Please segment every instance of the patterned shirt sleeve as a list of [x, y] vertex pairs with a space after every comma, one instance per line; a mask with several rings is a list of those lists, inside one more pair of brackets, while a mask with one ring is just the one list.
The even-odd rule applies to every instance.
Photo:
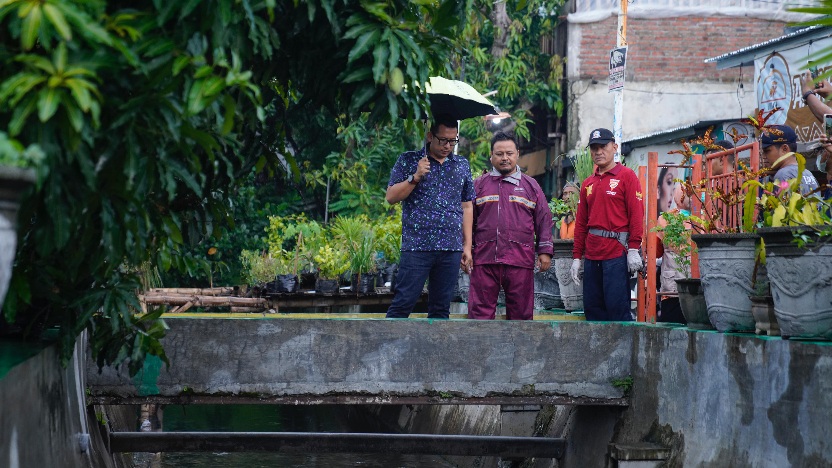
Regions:
[[390, 178], [388, 183], [388, 187], [396, 184], [406, 180], [409, 174], [405, 174], [406, 170], [405, 164], [406, 154], [408, 153], [402, 153], [398, 158], [394, 166], [391, 170]]
[[476, 197], [470, 166], [466, 158], [465, 161], [465, 170], [464, 177], [465, 179], [462, 192], [462, 202], [473, 201]]

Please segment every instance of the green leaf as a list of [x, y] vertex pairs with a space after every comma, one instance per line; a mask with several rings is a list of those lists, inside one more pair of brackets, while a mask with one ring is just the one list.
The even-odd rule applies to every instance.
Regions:
[[92, 103], [92, 98], [88, 89], [94, 86], [84, 80], [78, 79], [68, 79], [64, 81], [64, 85], [69, 88], [71, 93], [77, 104], [84, 112], [88, 112]]
[[24, 50], [31, 50], [34, 46], [39, 30], [42, 18], [42, 13], [43, 11], [38, 4], [31, 8], [28, 14], [23, 18], [21, 30], [21, 44]]
[[35, 109], [37, 105], [37, 100], [36, 96], [30, 96], [25, 100], [23, 105], [15, 106], [9, 126], [9, 132], [10, 136], [17, 136], [22, 131], [28, 117]]
[[224, 111], [223, 121], [223, 125], [221, 131], [221, 135], [227, 135], [230, 133], [234, 126], [235, 121], [234, 120], [236, 110], [236, 106], [234, 100], [230, 95], [226, 94], [223, 99]]
[[44, 13], [49, 21], [64, 40], [69, 41], [72, 39], [72, 31], [63, 14], [57, 7], [49, 3], [44, 3], [42, 8]]
[[191, 57], [183, 55], [176, 58], [173, 65], [172, 70], [174, 76], [178, 76], [181, 71], [191, 63]]
[[350, 104], [350, 108], [355, 111], [360, 111], [364, 105], [373, 97], [376, 92], [376, 88], [368, 84], [361, 87], [353, 94], [351, 103]]
[[374, 48], [373, 53], [374, 60], [373, 71], [373, 78], [376, 83], [381, 83], [383, 80], [383, 74], [387, 67], [387, 61], [389, 54], [389, 49], [380, 44]]
[[354, 70], [341, 79], [341, 82], [346, 83], [350, 83], [367, 80], [372, 76], [372, 71], [370, 67], [361, 67], [361, 68]]
[[348, 56], [348, 63], [352, 63], [352, 62], [366, 53], [376, 42], [380, 34], [378, 30], [373, 30], [375, 31], [367, 32], [358, 38], [355, 45], [351, 50]]
[[364, 34], [372, 31], [376, 29], [376, 25], [369, 23], [365, 23], [362, 19], [362, 23], [350, 28], [344, 35], [344, 39], [354, 39]]
[[179, 17], [179, 20], [181, 20], [188, 16], [199, 4], [203, 0], [189, 0], [181, 9]]
[[38, 94], [38, 117], [41, 122], [46, 122], [54, 115], [57, 110], [60, 99], [60, 91], [55, 88], [44, 88]]
[[76, 103], [70, 100], [69, 96], [64, 93], [60, 93], [61, 100], [65, 112], [72, 127], [76, 132], [80, 132], [84, 125], [83, 113], [80, 108], [75, 105]]

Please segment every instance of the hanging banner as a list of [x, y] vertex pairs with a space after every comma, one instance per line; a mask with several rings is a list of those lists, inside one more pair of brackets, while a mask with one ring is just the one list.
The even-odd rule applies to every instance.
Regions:
[[623, 89], [625, 80], [625, 72], [626, 60], [627, 46], [623, 46], [610, 50], [609, 69], [609, 92], [617, 91]]
[[[771, 116], [766, 124], [784, 124], [794, 128], [798, 138], [798, 143], [813, 143], [824, 133], [822, 122], [814, 116], [802, 100], [802, 75], [808, 71], [810, 66], [808, 56], [832, 45], [832, 38], [814, 40], [786, 50], [779, 51], [763, 56], [755, 57], [755, 88], [758, 108], [765, 112], [778, 108], [782, 109]], [[817, 64], [818, 72], [822, 73], [832, 67], [831, 63]]]

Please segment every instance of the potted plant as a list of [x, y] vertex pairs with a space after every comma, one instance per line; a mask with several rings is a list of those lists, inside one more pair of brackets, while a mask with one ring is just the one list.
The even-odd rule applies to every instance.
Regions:
[[369, 219], [365, 216], [361, 215], [353, 217], [340, 216], [335, 219], [332, 226], [332, 233], [335, 239], [341, 243], [346, 251], [349, 263], [349, 269], [351, 273], [351, 290], [356, 293], [365, 294], [374, 293], [377, 267], [376, 260], [376, 237]]
[[[746, 201], [746, 211], [750, 213], [756, 204], [762, 215], [756, 223], [763, 241], [767, 274], [770, 286], [775, 316], [781, 333], [784, 338], [832, 339], [832, 291], [829, 286], [832, 280], [832, 220], [829, 215], [830, 205], [813, 194], [803, 196], [800, 191], [800, 178], [778, 183], [769, 182], [764, 184], [752, 179], [744, 184], [750, 189], [759, 190], [760, 196]], [[797, 153], [798, 174], [802, 174], [806, 160]]]
[[[248, 286], [273, 294], [282, 293], [297, 292], [297, 276], [287, 274], [292, 268], [285, 252], [277, 256], [270, 252], [261, 252], [249, 250], [243, 250], [240, 256], [243, 278]], [[282, 277], [283, 281], [279, 281]]]
[[4, 301], [10, 280], [16, 252], [17, 238], [17, 217], [21, 199], [24, 193], [32, 187], [35, 181], [35, 173], [33, 168], [44, 158], [44, 154], [37, 145], [32, 145], [26, 148], [14, 139], [10, 139], [5, 133], [0, 132], [0, 247], [0, 303], [0, 310]]
[[[287, 259], [292, 267], [280, 275], [291, 275], [297, 277], [298, 289], [310, 289], [315, 287], [317, 272], [313, 258], [326, 238], [326, 234], [322, 226], [316, 221], [307, 219], [305, 214], [301, 213], [287, 216], [269, 216], [269, 225], [266, 229], [269, 251], [272, 257]], [[292, 282], [292, 278], [288, 276], [283, 276], [276, 281], [282, 281], [288, 286]]]
[[314, 256], [314, 260], [318, 270], [318, 276], [315, 287], [316, 293], [324, 295], [334, 295], [339, 293], [339, 281], [338, 277], [348, 269], [349, 265], [347, 255], [345, 251], [339, 247], [335, 246], [330, 243], [326, 243], [320, 247], [318, 251]]
[[[394, 290], [396, 277], [401, 254], [401, 232], [402, 228], [401, 217], [401, 204], [395, 204], [392, 209], [392, 213], [382, 218], [375, 223], [374, 228], [375, 240], [377, 248], [381, 256], [379, 267], [380, 276], [379, 280], [380, 286], [391, 292]], [[467, 299], [467, 288], [464, 295]]]

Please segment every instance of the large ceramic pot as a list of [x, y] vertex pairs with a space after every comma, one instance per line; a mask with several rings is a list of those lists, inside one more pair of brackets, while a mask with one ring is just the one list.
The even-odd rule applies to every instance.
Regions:
[[751, 313], [751, 302], [748, 296], [753, 293], [752, 282], [755, 260], [756, 244], [759, 237], [755, 234], [737, 233], [733, 234], [696, 234], [691, 237], [698, 247], [700, 273], [710, 320], [714, 327], [721, 332], [738, 331], [754, 332], [755, 328], [755, 320]]
[[565, 310], [570, 311], [583, 310], [583, 304], [582, 285], [574, 283], [571, 277], [570, 271], [572, 262], [572, 253], [574, 241], [571, 239], [558, 239], [553, 241], [554, 249], [554, 264], [555, 272], [558, 282], [560, 294], [563, 304]]
[[[765, 243], [766, 251], [767, 269], [774, 305], [774, 311], [783, 337], [832, 339], [832, 237], [817, 238], [810, 233], [809, 228], [791, 227], [763, 228], [759, 231]], [[808, 233], [812, 241], [800, 248], [794, 241], [794, 234]]]
[[7, 293], [16, 251], [17, 231], [17, 217], [21, 195], [34, 183], [35, 177], [32, 170], [4, 166], [0, 166], [0, 310]]
[[712, 329], [714, 328], [710, 321], [708, 314], [707, 304], [705, 300], [704, 291], [701, 285], [701, 280], [697, 278], [685, 278], [675, 280], [677, 287], [678, 295], [683, 316], [687, 322], [687, 327], [694, 329]]

